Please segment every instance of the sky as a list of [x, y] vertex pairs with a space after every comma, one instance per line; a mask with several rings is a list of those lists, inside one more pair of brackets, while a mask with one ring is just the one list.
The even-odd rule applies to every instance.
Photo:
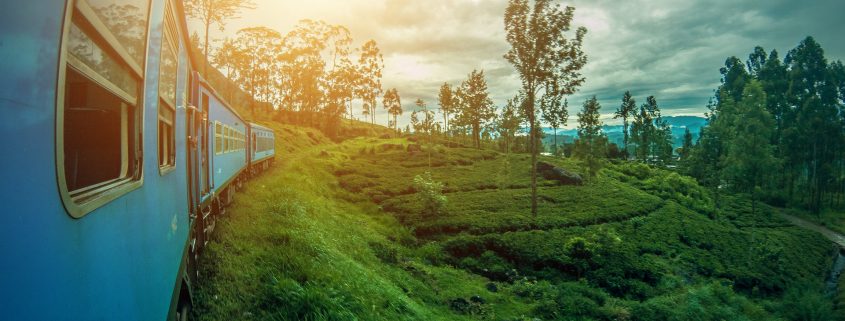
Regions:
[[[583, 48], [589, 59], [582, 71], [587, 80], [576, 94], [569, 97], [569, 128], [576, 125], [576, 114], [585, 100], [594, 95], [600, 100], [604, 123], [615, 124], [610, 114], [619, 106], [624, 91], [629, 90], [640, 104], [647, 96], [654, 95], [665, 115], [703, 115], [708, 101], [720, 81], [719, 69], [727, 57], [736, 56], [744, 61], [756, 45], [762, 46], [767, 52], [776, 49], [782, 58], [806, 36], [812, 36], [822, 45], [828, 60], [845, 60], [845, 18], [845, 0], [783, 0], [749, 1], [721, 0], [631, 0], [627, 1], [595, 0], [560, 1], [560, 4], [576, 7], [573, 27], [584, 26], [588, 31]], [[305, 1], [253, 0], [257, 9], [243, 11], [239, 18], [228, 22], [223, 32], [215, 30], [209, 35], [213, 40], [232, 36], [243, 27], [265, 26], [286, 34], [302, 19], [322, 20], [328, 23], [346, 26], [350, 30], [356, 48], [371, 38], [377, 42], [385, 57], [383, 88], [398, 88], [405, 112], [398, 122], [402, 126], [407, 124], [416, 99], [420, 98], [436, 109], [438, 88], [446, 81], [455, 87], [475, 69], [484, 70], [491, 98], [499, 108], [519, 90], [520, 80], [514, 69], [503, 57], [510, 47], [505, 38], [503, 16], [508, 0], [311, 0]], [[387, 113], [380, 107], [375, 119], [377, 123], [387, 124]], [[360, 118], [360, 107], [355, 107], [355, 113]]]

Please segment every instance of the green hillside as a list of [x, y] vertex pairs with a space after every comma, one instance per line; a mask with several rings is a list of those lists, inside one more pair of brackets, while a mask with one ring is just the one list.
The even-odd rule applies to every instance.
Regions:
[[[692, 178], [638, 164], [613, 164], [602, 170], [597, 178], [581, 186], [560, 186], [557, 182], [540, 179], [538, 216], [530, 217], [529, 156], [426, 144], [413, 138], [391, 138], [384, 129], [362, 125], [346, 136], [365, 135], [336, 142], [311, 129], [267, 122], [276, 133], [277, 163], [270, 171], [246, 184], [220, 223], [203, 257], [195, 305], [196, 318], [205, 320], [836, 320], [832, 298], [824, 296], [824, 280], [832, 264], [834, 247], [820, 235], [794, 227], [774, 214], [778, 209], [760, 205], [753, 216], [748, 198], [722, 195], [718, 202]], [[426, 172], [443, 185], [446, 207], [436, 215], [425, 215], [413, 178]], [[542, 159], [573, 172], [580, 172], [580, 164], [574, 160]]]

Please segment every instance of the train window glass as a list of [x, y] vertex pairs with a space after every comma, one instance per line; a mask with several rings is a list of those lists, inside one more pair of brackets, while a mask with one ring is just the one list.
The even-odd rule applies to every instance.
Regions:
[[[126, 54], [140, 65], [144, 63], [145, 48], [144, 43], [146, 36], [146, 28], [149, 11], [149, 0], [86, 0], [78, 1], [77, 7], [89, 7], [96, 17], [106, 28], [125, 50]], [[94, 20], [95, 17], [88, 17], [88, 19]]]
[[171, 38], [166, 32], [162, 40], [162, 45], [159, 83], [159, 93], [161, 98], [170, 106], [175, 106], [177, 80], [178, 66], [178, 62], [175, 49], [177, 47]]
[[215, 122], [215, 149], [214, 147], [215, 154], [221, 154], [222, 152], [222, 128], [221, 123], [217, 122]]
[[230, 134], [230, 128], [227, 126], [225, 126], [224, 131], [224, 150], [227, 154], [230, 151], [231, 147], [229, 138]]
[[101, 187], [125, 178], [137, 178], [135, 171], [137, 163], [132, 161], [136, 153], [136, 120], [139, 114], [136, 108], [70, 66], [66, 75], [66, 88], [64, 105], [63, 148], [65, 182], [67, 190], [73, 198], [89, 196], [94, 192], [101, 191]]
[[174, 130], [176, 90], [177, 83], [178, 63], [175, 47], [177, 49], [175, 29], [175, 24], [168, 4], [166, 12], [160, 57], [159, 78], [159, 93], [160, 97], [158, 110], [158, 158], [160, 170], [166, 170], [175, 166], [175, 134]]
[[159, 108], [158, 121], [158, 144], [159, 166], [165, 168], [175, 166], [175, 139], [174, 126], [175, 112], [172, 108], [168, 106], [162, 101]]
[[129, 100], [133, 102], [137, 99], [138, 90], [140, 85], [138, 79], [133, 76], [129, 68], [122, 64], [111, 55], [110, 55], [85, 32], [74, 22], [70, 28], [67, 46], [69, 54], [68, 62], [78, 70], [83, 72], [90, 77], [98, 80], [96, 81], [125, 100]]
[[232, 148], [230, 149], [233, 151], [237, 150], [237, 146], [235, 138], [236, 134], [236, 131], [233, 127], [231, 130], [230, 143]]

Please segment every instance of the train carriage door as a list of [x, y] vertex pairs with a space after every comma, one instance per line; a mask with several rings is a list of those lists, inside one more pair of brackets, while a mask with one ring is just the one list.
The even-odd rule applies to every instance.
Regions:
[[202, 116], [202, 129], [200, 155], [200, 163], [201, 163], [199, 176], [200, 178], [201, 194], [201, 198], [204, 198], [210, 192], [209, 163], [209, 126], [210, 126], [208, 118], [209, 112], [209, 96], [203, 92], [201, 93], [202, 99], [202, 110], [201, 108]]

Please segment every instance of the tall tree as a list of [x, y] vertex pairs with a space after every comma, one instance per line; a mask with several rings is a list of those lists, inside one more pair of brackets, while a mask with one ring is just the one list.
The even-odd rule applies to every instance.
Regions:
[[642, 162], [650, 162], [657, 129], [654, 122], [656, 117], [657, 104], [654, 96], [649, 96], [646, 102], [640, 106], [639, 112], [635, 113], [633, 122], [631, 128], [631, 138], [637, 146], [636, 151], [636, 155]]
[[489, 97], [487, 83], [484, 77], [484, 71], [473, 70], [462, 83], [456, 92], [456, 97], [458, 102], [457, 106], [455, 123], [460, 126], [466, 126], [470, 127], [472, 134], [473, 142], [476, 148], [481, 148], [481, 131], [485, 126], [495, 115], [495, 108], [492, 101]]
[[209, 31], [211, 26], [216, 24], [221, 32], [224, 30], [226, 21], [235, 18], [244, 9], [254, 9], [255, 6], [251, 0], [185, 0], [185, 7], [187, 15], [198, 20], [203, 24], [204, 30], [204, 42], [203, 44], [204, 56], [208, 61], [209, 57]]
[[693, 136], [688, 127], [686, 127], [684, 133], [682, 146], [679, 151], [679, 154], [681, 161], [687, 161], [692, 151], [694, 145], [693, 142]]
[[743, 117], [735, 118], [733, 126], [735, 134], [727, 144], [727, 156], [725, 160], [725, 175], [738, 191], [751, 192], [752, 206], [752, 215], [755, 211], [756, 191], [762, 187], [765, 177], [770, 173], [776, 172], [776, 160], [773, 155], [770, 137], [774, 128], [774, 120], [766, 109], [765, 94], [760, 83], [755, 80], [745, 86], [743, 93], [743, 98], [737, 105], [737, 113]]
[[382, 94], [382, 73], [384, 66], [383, 57], [377, 44], [374, 40], [370, 40], [362, 45], [358, 64], [360, 68], [361, 81], [356, 91], [356, 96], [362, 98], [364, 107], [363, 114], [370, 117], [371, 123], [375, 124], [376, 98]]
[[[427, 104], [422, 99], [418, 98], [415, 102], [416, 109], [414, 111], [411, 116], [411, 120], [413, 127], [415, 133], [425, 133], [430, 134], [435, 130], [434, 121], [434, 111], [428, 109]], [[419, 117], [420, 113], [422, 118]]]
[[629, 133], [629, 118], [633, 117], [637, 111], [636, 106], [636, 102], [630, 93], [630, 91], [626, 91], [623, 96], [621, 105], [614, 114], [614, 119], [622, 118], [623, 122], [623, 152], [626, 158], [628, 157]]
[[388, 116], [393, 117], [392, 123], [392, 127], [398, 131], [397, 122], [397, 117], [403, 113], [401, 102], [401, 98], [396, 88], [392, 88], [387, 90], [384, 95], [383, 100], [383, 107], [387, 110]]
[[568, 120], [568, 102], [565, 98], [562, 103], [558, 100], [552, 100], [541, 103], [541, 118], [552, 127], [554, 136], [553, 139], [553, 152], [556, 156], [558, 152], [557, 135], [558, 128], [565, 126]]
[[505, 153], [509, 154], [510, 153], [515, 136], [520, 127], [521, 122], [518, 116], [518, 106], [520, 98], [517, 95], [515, 98], [509, 99], [496, 120], [496, 127], [498, 130], [499, 137], [503, 140]]
[[792, 142], [787, 148], [796, 173], [806, 173], [807, 188], [809, 192], [808, 207], [818, 214], [821, 209], [821, 204], [833, 175], [832, 166], [836, 153], [838, 138], [834, 133], [840, 133], [841, 125], [838, 115], [836, 86], [833, 80], [822, 47], [811, 37], [807, 37], [795, 48], [788, 53], [784, 61], [789, 67], [790, 87], [788, 97], [791, 106], [796, 106], [794, 120], [795, 129], [790, 132], [786, 138]]
[[[240, 87], [251, 95], [254, 100], [267, 102], [275, 105], [279, 104], [281, 95], [274, 95], [277, 91], [277, 79], [281, 70], [278, 57], [283, 39], [280, 33], [267, 27], [251, 27], [238, 30], [235, 37], [232, 41], [233, 48], [228, 48], [224, 45], [223, 49], [229, 50], [228, 62], [233, 67], [228, 77], [239, 83]], [[255, 115], [255, 108], [254, 103], [251, 107], [251, 113]]]
[[585, 166], [588, 177], [592, 178], [596, 175], [606, 157], [607, 149], [607, 138], [601, 129], [602, 125], [599, 111], [601, 107], [595, 96], [584, 102], [582, 110], [578, 115], [578, 137], [575, 152], [576, 156], [582, 160]]
[[444, 122], [444, 129], [447, 133], [449, 130], [449, 126], [450, 114], [455, 113], [455, 99], [450, 85], [444, 82], [441, 86], [438, 95], [438, 102], [440, 106], [441, 113], [443, 114]]
[[574, 16], [574, 6], [561, 9], [560, 5], [550, 0], [535, 0], [532, 7], [529, 0], [509, 0], [504, 17], [506, 39], [511, 47], [504, 57], [514, 66], [522, 81], [522, 91], [525, 95], [525, 100], [521, 106], [529, 124], [529, 132], [531, 151], [531, 187], [532, 191], [531, 212], [536, 218], [537, 208], [537, 194], [536, 167], [538, 148], [537, 140], [536, 101], [546, 95], [559, 100], [564, 96], [574, 93], [585, 81], [580, 71], [587, 61], [586, 55], [581, 49], [587, 29], [579, 26], [572, 38], [566, 35], [571, 29], [570, 25]]
[[652, 150], [654, 150], [654, 154], [661, 165], [667, 165], [672, 161], [673, 151], [673, 138], [670, 126], [660, 112], [659, 108], [655, 100], [654, 105], [655, 123], [654, 127], [655, 131]]

